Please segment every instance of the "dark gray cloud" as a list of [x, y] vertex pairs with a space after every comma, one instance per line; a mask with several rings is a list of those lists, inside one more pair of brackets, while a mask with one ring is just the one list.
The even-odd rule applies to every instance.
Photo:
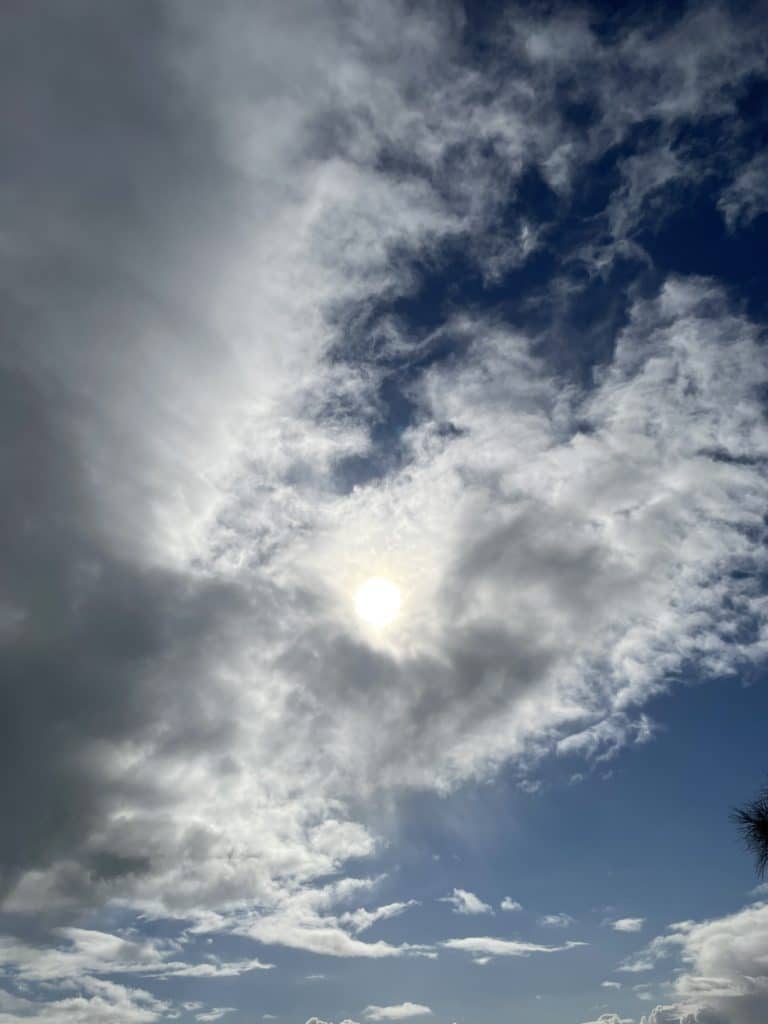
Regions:
[[[6, 823], [0, 853], [8, 882], [22, 869], [40, 866], [76, 849], [114, 802], [131, 791], [130, 780], [111, 782], [108, 764], [113, 745], [152, 736], [160, 746], [173, 742], [227, 748], [233, 724], [211, 719], [204, 704], [199, 667], [213, 652], [225, 618], [238, 615], [242, 602], [232, 586], [128, 563], [100, 539], [83, 472], [54, 400], [46, 400], [17, 372], [2, 375], [3, 430], [15, 443], [3, 447], [2, 470], [9, 497], [0, 514], [0, 550], [4, 567], [0, 600], [3, 609], [2, 682], [2, 806]], [[98, 878], [143, 869], [145, 861], [120, 857], [121, 850], [94, 852], [93, 871]], [[163, 663], [172, 660], [172, 672]]]

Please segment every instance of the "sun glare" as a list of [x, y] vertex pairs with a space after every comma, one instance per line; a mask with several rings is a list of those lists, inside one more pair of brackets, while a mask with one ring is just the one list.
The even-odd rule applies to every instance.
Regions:
[[401, 608], [401, 596], [399, 588], [388, 579], [381, 577], [372, 577], [359, 586], [355, 594], [354, 604], [356, 613], [359, 618], [370, 625], [380, 628], [390, 625], [399, 615]]

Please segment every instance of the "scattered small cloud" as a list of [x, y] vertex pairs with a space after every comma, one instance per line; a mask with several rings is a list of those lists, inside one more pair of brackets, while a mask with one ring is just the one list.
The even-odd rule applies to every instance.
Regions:
[[451, 895], [440, 898], [438, 902], [444, 902], [452, 905], [454, 913], [467, 915], [489, 913], [493, 913], [492, 907], [486, 903], [473, 893], [459, 888], [454, 888]]
[[625, 917], [609, 922], [610, 926], [614, 931], [628, 933], [636, 933], [642, 930], [645, 923], [645, 918], [641, 917]]
[[569, 927], [575, 923], [575, 919], [566, 913], [557, 913], [555, 914], [545, 915], [539, 918], [539, 924], [546, 927], [550, 927], [565, 928]]
[[632, 990], [638, 999], [645, 1001], [651, 1001], [654, 999], [654, 995], [648, 983], [640, 984], [632, 986]]
[[426, 1005], [410, 1002], [404, 1002], [400, 1004], [385, 1006], [372, 1004], [366, 1007], [363, 1012], [366, 1019], [373, 1021], [400, 1020], [420, 1016], [432, 1015], [432, 1009]]
[[654, 960], [646, 956], [642, 956], [626, 961], [616, 969], [626, 973], [640, 973], [652, 970], [656, 964]]
[[614, 1013], [604, 1013], [594, 1020], [581, 1022], [584, 1024], [634, 1024], [633, 1019], [621, 1017]]
[[511, 912], [513, 912], [522, 910], [522, 906], [519, 902], [514, 900], [509, 897], [504, 897], [499, 905], [501, 910]]

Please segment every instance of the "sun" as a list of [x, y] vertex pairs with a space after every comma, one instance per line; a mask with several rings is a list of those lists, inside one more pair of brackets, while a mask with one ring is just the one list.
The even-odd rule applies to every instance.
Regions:
[[402, 603], [400, 590], [393, 582], [383, 577], [372, 577], [361, 584], [355, 592], [354, 603], [355, 610], [358, 617], [368, 624], [378, 628], [383, 628], [390, 625], [399, 615]]

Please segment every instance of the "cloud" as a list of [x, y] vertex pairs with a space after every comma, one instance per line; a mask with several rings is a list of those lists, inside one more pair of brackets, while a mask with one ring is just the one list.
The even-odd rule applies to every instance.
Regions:
[[539, 919], [539, 924], [546, 927], [550, 927], [565, 928], [570, 926], [575, 923], [575, 919], [566, 913], [559, 913], [541, 916]]
[[642, 930], [646, 919], [639, 917], [628, 917], [614, 920], [610, 922], [610, 926], [614, 931], [629, 933], [636, 933]]
[[366, 930], [379, 921], [398, 916], [410, 907], [419, 905], [419, 901], [411, 899], [382, 906], [369, 911], [361, 908], [343, 913], [338, 920], [344, 925], [348, 925], [357, 933]]
[[[671, 1006], [659, 1005], [647, 1016], [643, 1015], [640, 1020], [640, 1024], [691, 1024], [691, 1017], [687, 1015], [683, 1018], [678, 1007]], [[716, 1019], [713, 1020], [711, 1016], [705, 1014], [692, 1021], [692, 1024], [722, 1024]]]
[[469, 937], [442, 941], [440, 945], [446, 948], [464, 951], [474, 954], [493, 956], [527, 957], [537, 953], [551, 953], [564, 951], [586, 946], [587, 942], [569, 941], [559, 946], [549, 946], [514, 940], [507, 940], [490, 937]]
[[639, 956], [630, 958], [620, 965], [616, 970], [629, 973], [640, 973], [652, 970], [656, 964], [653, 959], [641, 954]]
[[765, 968], [765, 956], [768, 949], [768, 904], [758, 901], [731, 915], [703, 922], [685, 921], [671, 925], [666, 933], [654, 938], [632, 963], [619, 968], [625, 970], [650, 970], [669, 960], [677, 960], [680, 965], [665, 987], [670, 997], [670, 1004], [656, 1007], [647, 1018], [643, 1017], [643, 1024], [689, 1024], [757, 1024], [768, 1011], [768, 975]]
[[630, 1018], [621, 1017], [617, 1014], [613, 1013], [604, 1013], [597, 1018], [591, 1021], [586, 1021], [582, 1024], [634, 1024], [634, 1021]]
[[703, 922], [687, 921], [673, 925], [649, 944], [648, 955], [656, 962], [674, 957], [680, 966], [667, 986], [671, 1005], [657, 1008], [649, 1017], [647, 1024], [666, 1024], [667, 1020], [677, 1022], [680, 1017], [711, 1024], [757, 1024], [768, 1015], [768, 970], [765, 963], [768, 950], [768, 903], [756, 902], [733, 914]]
[[376, 1021], [387, 1020], [399, 1020], [419, 1016], [432, 1015], [432, 1010], [426, 1005], [409, 1002], [387, 1006], [368, 1005], [363, 1012], [367, 1019]]
[[768, 210], [768, 186], [765, 181], [768, 176], [768, 154], [760, 153], [740, 169], [734, 180], [722, 193], [718, 205], [730, 230], [734, 230], [737, 226], [747, 224]]
[[[433, 953], [430, 945], [404, 943], [397, 946], [384, 941], [366, 942], [349, 933], [372, 925], [371, 915], [377, 920], [394, 916], [413, 904], [407, 902], [385, 906], [382, 914], [360, 910], [335, 914], [332, 910], [376, 886], [378, 878], [342, 878], [338, 881], [316, 888], [299, 886], [293, 891], [277, 891], [270, 907], [241, 906], [236, 914], [200, 910], [188, 916], [187, 933], [197, 935], [229, 932], [250, 938], [267, 945], [276, 945], [339, 958], [359, 957], [376, 959], [405, 956], [431, 957]], [[325, 977], [313, 973], [310, 978]]]
[[468, 891], [454, 887], [452, 894], [448, 896], [440, 898], [440, 902], [451, 903], [454, 913], [467, 915], [489, 913], [493, 913], [493, 908], [474, 894]]
[[[371, 428], [381, 414], [382, 366], [353, 360], [329, 308], [373, 312], [384, 295], [411, 287], [407, 262], [391, 252], [427, 253], [458, 231], [487, 242], [503, 166], [511, 188], [529, 153], [565, 195], [572, 170], [600, 148], [598, 129], [583, 143], [563, 125], [555, 97], [561, 60], [600, 61], [595, 80], [614, 101], [602, 111], [612, 139], [651, 110], [664, 120], [703, 109], [734, 74], [749, 74], [751, 45], [721, 13], [693, 18], [690, 61], [681, 62], [676, 34], [621, 41], [621, 53], [604, 61], [584, 19], [520, 20], [508, 42], [534, 88], [535, 115], [514, 82], [480, 101], [467, 68], [444, 60], [452, 23], [382, 5], [341, 25], [321, 11], [301, 20], [265, 10], [256, 33], [264, 54], [283, 60], [276, 79], [242, 43], [253, 15], [236, 4], [230, 21], [180, 5], [157, 37], [135, 12], [123, 12], [119, 32], [104, 18], [89, 19], [87, 40], [74, 10], [41, 36], [40, 60], [54, 50], [75, 67], [86, 44], [116, 91], [113, 107], [139, 110], [148, 135], [127, 141], [69, 81], [38, 96], [46, 147], [68, 138], [91, 138], [109, 167], [62, 164], [38, 154], [12, 205], [30, 212], [23, 229], [10, 214], [15, 294], [36, 321], [3, 385], [4, 435], [24, 437], [4, 467], [15, 500], [5, 508], [4, 674], [27, 699], [9, 706], [5, 808], [14, 822], [1, 847], [10, 906], [21, 912], [99, 904], [115, 896], [171, 912], [230, 904], [247, 894], [270, 905], [277, 876], [298, 887], [373, 849], [374, 837], [344, 817], [352, 790], [415, 784], [448, 788], [560, 733], [560, 750], [597, 756], [650, 735], [649, 721], [628, 711], [691, 657], [718, 675], [758, 653], [738, 637], [740, 624], [762, 615], [745, 582], [710, 583], [715, 566], [758, 559], [747, 532], [761, 499], [759, 405], [755, 393], [765, 364], [751, 327], [708, 282], [669, 282], [657, 299], [638, 303], [593, 392], [566, 387], [534, 351], [539, 340], [465, 315], [436, 332], [461, 339], [464, 357], [424, 372], [410, 387], [418, 415], [402, 436], [403, 467], [350, 492], [339, 488], [339, 465], [372, 456]], [[394, 650], [375, 646], [348, 615], [349, 590], [396, 521], [386, 552], [408, 604]], [[383, 138], [427, 167], [444, 188], [386, 175], [379, 157]], [[375, 328], [385, 352], [414, 352], [425, 340], [390, 320]], [[105, 221], [95, 197], [105, 180], [144, 199], [141, 216], [115, 201]], [[631, 56], [650, 92], [617, 92], [610, 81]], [[69, 273], [51, 276], [45, 269], [53, 223]], [[128, 67], [115, 38], [143, 38], [141, 73]], [[512, 580], [520, 592], [521, 621], [498, 615]], [[29, 762], [30, 733], [49, 752], [45, 765]], [[606, 692], [590, 685], [607, 656]], [[181, 160], [190, 149], [211, 154], [205, 162]], [[27, 66], [11, 69], [24, 96]], [[99, 288], [80, 286], [100, 266]], [[263, 267], [257, 288], [245, 267]]]
[[600, 984], [602, 988], [620, 990], [622, 986], [621, 983], [613, 981], [604, 981]]
[[156, 998], [142, 989], [128, 988], [110, 981], [95, 979], [83, 979], [78, 983], [79, 993], [56, 999], [48, 999], [44, 1002], [0, 991], [0, 1020], [5, 1024], [67, 1024], [75, 1020], [80, 1024], [151, 1024], [166, 1017], [171, 1010], [171, 1004]]
[[633, 1019], [629, 1018], [621, 1017], [617, 1014], [613, 1013], [604, 1013], [597, 1018], [591, 1021], [586, 1021], [582, 1024], [634, 1024]]
[[509, 897], [504, 897], [499, 905], [501, 910], [511, 912], [522, 910], [522, 905]]
[[195, 1019], [202, 1022], [211, 1022], [219, 1020], [229, 1013], [236, 1012], [236, 1008], [232, 1007], [217, 1007], [205, 1012], [196, 1014]]
[[[457, 245], [488, 282], [548, 245], [548, 228], [508, 209], [532, 170], [565, 208], [578, 177], [650, 119], [660, 127], [656, 146], [618, 168], [622, 192], [603, 218], [611, 246], [628, 243], [644, 203], [690, 173], [670, 141], [686, 118], [733, 112], [736, 92], [762, 59], [752, 24], [710, 6], [648, 34], [633, 29], [600, 46], [585, 14], [511, 17], [483, 73], [462, 46], [462, 18], [420, 5], [228, 5], [226, 17], [207, 5], [170, 4], [159, 20], [132, 5], [108, 14], [78, 1], [41, 13], [31, 56], [22, 6], [9, 14], [3, 113], [11, 131], [2, 252], [9, 347], [0, 366], [3, 500], [0, 523], [3, 742], [0, 746], [0, 883], [7, 911], [51, 927], [108, 904], [196, 929], [343, 958], [435, 955], [427, 945], [362, 941], [369, 911], [349, 909], [350, 893], [322, 882], [376, 851], [378, 838], [351, 810], [409, 785], [441, 791], [494, 774], [504, 761], [556, 752], [600, 759], [654, 734], [640, 705], [690, 663], [701, 677], [727, 675], [765, 655], [765, 609], [750, 580], [766, 567], [761, 538], [767, 448], [760, 389], [768, 375], [758, 330], [712, 281], [674, 278], [627, 295], [625, 321], [594, 365], [562, 368], [566, 319], [560, 297], [546, 325], [511, 328], [494, 315], [459, 308], [427, 331], [393, 309]], [[215, 977], [266, 967], [259, 959], [191, 964], [157, 941], [75, 929], [48, 932], [47, 946], [8, 940], [2, 952], [32, 982], [62, 981], [65, 966], [92, 988], [30, 1008], [29, 1014], [151, 1021], [160, 1004], [92, 976], [107, 971]], [[349, 609], [355, 583], [375, 571], [389, 572], [402, 586], [405, 614], [386, 640], [366, 634]], [[759, 207], [752, 165], [732, 168], [721, 209], [736, 227]], [[596, 113], [588, 128], [568, 124], [562, 106], [565, 67]], [[472, 938], [510, 956], [567, 948]], [[583, 247], [560, 256], [552, 297], [569, 291], [568, 260], [587, 260]], [[401, 384], [405, 422], [393, 425], [388, 393]], [[614, 257], [593, 237], [589, 275]], [[491, 909], [473, 894], [454, 890], [453, 907]]]
[[21, 982], [49, 983], [71, 979], [88, 978], [95, 975], [133, 974], [161, 979], [176, 977], [236, 977], [255, 970], [269, 970], [274, 966], [256, 959], [228, 962], [213, 957], [201, 963], [191, 964], [177, 959], [180, 947], [176, 941], [144, 938], [136, 934], [118, 935], [79, 928], [68, 927], [56, 929], [56, 936], [63, 940], [57, 948], [42, 949], [7, 937], [0, 938], [0, 964]]

